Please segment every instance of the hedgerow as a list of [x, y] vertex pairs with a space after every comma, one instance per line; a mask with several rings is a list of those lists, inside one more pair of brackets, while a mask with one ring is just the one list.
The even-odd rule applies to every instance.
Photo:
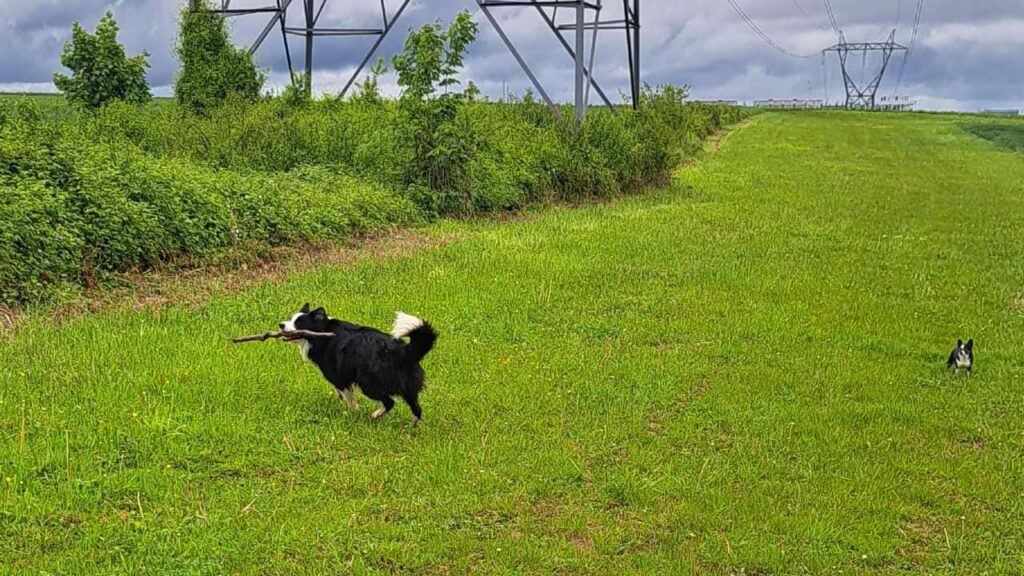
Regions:
[[0, 302], [21, 303], [42, 300], [64, 287], [92, 283], [108, 272], [150, 268], [162, 263], [190, 265], [232, 250], [251, 251], [270, 246], [345, 239], [355, 233], [415, 222], [421, 217], [411, 201], [381, 186], [331, 169], [309, 165], [287, 172], [261, 172], [249, 170], [219, 170], [191, 159], [149, 155], [130, 142], [107, 135], [101, 142], [92, 138], [93, 127], [87, 119], [55, 126], [43, 123], [30, 104], [0, 107]]
[[563, 200], [574, 201], [634, 192], [664, 182], [681, 159], [698, 151], [704, 136], [741, 116], [738, 108], [687, 103], [677, 89], [646, 90], [640, 111], [592, 109], [584, 126], [556, 121], [546, 108], [529, 99], [507, 103], [460, 101], [445, 123], [472, 131], [474, 143], [458, 160], [461, 167], [440, 178], [419, 178], [422, 167], [409, 172], [420, 151], [406, 129], [407, 112], [394, 101], [373, 99], [319, 100], [292, 107], [278, 97], [254, 103], [237, 98], [198, 117], [167, 101], [140, 107], [116, 102], [93, 113], [71, 111], [57, 115], [41, 112], [33, 102], [0, 103], [0, 300], [9, 305], [47, 300], [61, 291], [101, 280], [107, 273], [151, 268], [158, 265], [189, 266], [233, 253], [256, 254], [266, 247], [343, 239], [357, 233], [443, 216], [462, 216], [513, 209], [532, 203]]

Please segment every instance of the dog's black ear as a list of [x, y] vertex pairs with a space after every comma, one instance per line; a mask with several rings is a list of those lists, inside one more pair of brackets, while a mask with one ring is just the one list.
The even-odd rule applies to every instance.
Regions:
[[310, 310], [310, 305], [307, 301], [300, 310], [301, 311], [299, 312], [304, 314], [309, 312]]
[[959, 340], [958, 338], [956, 347], [958, 348], [962, 348], [963, 346], [963, 342], [960, 338]]
[[973, 348], [973, 339], [969, 339], [966, 345], [966, 349], [970, 350], [971, 349]]
[[326, 319], [326, 312], [324, 308], [320, 307], [313, 311], [312, 314], [315, 319], [320, 320]]

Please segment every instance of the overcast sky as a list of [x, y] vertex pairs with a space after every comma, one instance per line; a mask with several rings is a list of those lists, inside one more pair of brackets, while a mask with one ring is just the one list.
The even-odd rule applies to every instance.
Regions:
[[[792, 57], [769, 46], [740, 17], [728, 0], [642, 0], [642, 70], [646, 82], [689, 84], [695, 97], [704, 99], [819, 98], [840, 99], [844, 90], [836, 56], [822, 60], [819, 51], [837, 40], [822, 0], [734, 0], [771, 41], [787, 52], [811, 57]], [[907, 94], [923, 109], [1024, 108], [1024, 0], [924, 0], [918, 35], [908, 58], [895, 55], [878, 95]], [[177, 12], [182, 0], [0, 0], [0, 91], [52, 91], [52, 74], [59, 69], [59, 53], [75, 19], [91, 30], [107, 8], [113, 11], [122, 29], [121, 39], [131, 54], [146, 50], [150, 53], [149, 81], [157, 94], [169, 94], [177, 66], [173, 53]], [[414, 0], [379, 53], [389, 57], [400, 45], [408, 28], [439, 18], [448, 22], [458, 9], [469, 9], [481, 25], [480, 39], [471, 47], [465, 75], [494, 97], [506, 90], [521, 95], [530, 82], [471, 0]], [[503, 8], [494, 12], [551, 94], [559, 100], [572, 97], [572, 64], [534, 10]], [[881, 41], [896, 27], [898, 42], [910, 46], [918, 0], [830, 0], [836, 20], [849, 41]], [[371, 40], [326, 38], [316, 42], [315, 90], [338, 92]], [[626, 90], [628, 73], [623, 32], [606, 30], [598, 39], [596, 77], [610, 95]], [[379, 0], [328, 0], [320, 22], [325, 26], [377, 26], [380, 19]], [[270, 85], [281, 85], [286, 78], [281, 35], [271, 35], [257, 54], [261, 65], [271, 70]], [[234, 19], [233, 34], [238, 44], [250, 43], [267, 17], [258, 15]], [[850, 71], [855, 80], [866, 83], [880, 62], [877, 55], [866, 59], [851, 56]], [[621, 19], [622, 7], [618, 0], [606, 0], [602, 18]], [[301, 0], [295, 0], [288, 18], [297, 25], [301, 17]], [[234, 0], [239, 7], [272, 4], [275, 0]], [[299, 39], [292, 39], [293, 54], [300, 55]], [[391, 12], [401, 0], [385, 0]], [[393, 92], [393, 78], [384, 83]]]

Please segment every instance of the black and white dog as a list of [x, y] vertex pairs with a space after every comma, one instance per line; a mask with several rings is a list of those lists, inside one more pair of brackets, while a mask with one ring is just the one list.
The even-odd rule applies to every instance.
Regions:
[[965, 346], [962, 340], [958, 340], [956, 346], [950, 354], [947, 363], [947, 368], [955, 368], [955, 372], [958, 374], [961, 368], [966, 369], [967, 373], [971, 373], [974, 361], [973, 348], [973, 339], [969, 339]]
[[399, 396], [409, 405], [414, 416], [414, 426], [422, 418], [418, 397], [424, 385], [424, 373], [419, 362], [433, 347], [438, 335], [430, 324], [412, 316], [399, 312], [390, 335], [373, 328], [352, 324], [329, 317], [323, 308], [311, 310], [308, 303], [289, 320], [279, 324], [283, 331], [298, 330], [334, 333], [332, 338], [296, 339], [303, 357], [317, 365], [326, 379], [334, 386], [339, 397], [344, 398], [351, 410], [358, 409], [353, 386], [358, 386], [366, 396], [383, 404], [371, 416], [378, 419], [392, 409], [395, 403], [392, 397]]

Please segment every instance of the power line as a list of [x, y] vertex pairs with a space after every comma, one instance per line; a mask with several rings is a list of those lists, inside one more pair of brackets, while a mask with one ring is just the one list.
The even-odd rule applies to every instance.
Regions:
[[860, 74], [860, 81], [862, 85], [866, 68], [866, 62], [867, 50], [862, 53], [862, 64]]
[[809, 20], [812, 19], [810, 15], [802, 5], [799, 0], [791, 0], [793, 4], [803, 17]]
[[908, 54], [913, 51], [918, 33], [925, 0], [918, 0], [913, 27], [911, 40], [908, 47]]
[[816, 56], [816, 54], [803, 55], [791, 52], [781, 46], [773, 40], [762, 30], [752, 20], [738, 4], [735, 0], [729, 0], [729, 2], [737, 13], [744, 21], [767, 45], [780, 52], [789, 56], [800, 58], [811, 58]]
[[[897, 95], [899, 87], [903, 74], [907, 59], [907, 54], [906, 51], [901, 59], [899, 71], [897, 78], [897, 82], [893, 85], [892, 96], [894, 100]], [[897, 0], [896, 13], [896, 20], [893, 29], [898, 30], [901, 20], [902, 0]]]
[[897, 80], [893, 87], [893, 97], [896, 96], [902, 81], [902, 79], [908, 58], [910, 52], [908, 51], [904, 53], [900, 64], [899, 71], [897, 76]]
[[792, 0], [793, 3], [799, 11], [805, 18], [809, 18], [808, 14], [801, 5], [798, 0]]
[[821, 52], [821, 64], [823, 80], [824, 92], [824, 102], [827, 107], [829, 99], [828, 82], [828, 77], [826, 63], [826, 56], [825, 52]]
[[904, 52], [903, 57], [901, 61], [896, 83], [893, 92], [894, 97], [901, 84], [908, 58], [914, 48], [920, 25], [921, 15], [923, 11], [924, 0], [918, 0], [916, 10], [912, 32], [911, 40], [908, 46], [908, 50]]
[[829, 0], [822, 0], [825, 7], [831, 25], [836, 33], [839, 34], [841, 31]]

